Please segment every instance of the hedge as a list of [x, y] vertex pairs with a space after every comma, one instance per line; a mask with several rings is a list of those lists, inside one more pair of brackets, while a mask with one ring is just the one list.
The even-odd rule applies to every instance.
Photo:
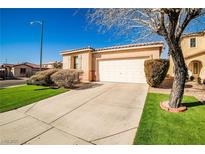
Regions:
[[146, 60], [144, 63], [144, 69], [147, 83], [152, 87], [157, 87], [162, 83], [165, 78], [169, 68], [169, 60], [163, 59], [153, 59], [149, 60]]
[[42, 85], [44, 85], [49, 86], [53, 84], [53, 81], [51, 79], [51, 75], [58, 71], [60, 69], [47, 69], [49, 70], [40, 71], [35, 74], [36, 75], [31, 76], [29, 80], [28, 79], [27, 84]]

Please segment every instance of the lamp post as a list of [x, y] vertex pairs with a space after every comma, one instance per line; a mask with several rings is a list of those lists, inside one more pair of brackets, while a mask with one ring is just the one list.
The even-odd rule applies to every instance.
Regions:
[[42, 56], [43, 42], [43, 36], [44, 22], [42, 21], [34, 21], [30, 22], [31, 25], [36, 23], [41, 25], [41, 30], [40, 43], [40, 72], [42, 69]]

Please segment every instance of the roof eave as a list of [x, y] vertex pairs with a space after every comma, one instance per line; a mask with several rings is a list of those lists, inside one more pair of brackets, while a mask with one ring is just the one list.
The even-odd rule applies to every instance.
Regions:
[[163, 42], [162, 44], [154, 45], [139, 46], [137, 47], [138, 46], [134, 47], [128, 47], [124, 48], [112, 49], [98, 50], [97, 49], [95, 53], [111, 52], [114, 51], [120, 51], [134, 49], [140, 49], [155, 48], [161, 48], [160, 52], [162, 52], [162, 50], [164, 46]]

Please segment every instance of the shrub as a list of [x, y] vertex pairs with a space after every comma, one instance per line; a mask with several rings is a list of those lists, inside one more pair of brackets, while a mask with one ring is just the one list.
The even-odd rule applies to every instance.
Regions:
[[190, 76], [190, 80], [193, 81], [194, 80], [194, 76]]
[[67, 88], [73, 87], [74, 84], [79, 82], [79, 76], [81, 72], [80, 72], [76, 70], [63, 69], [65, 70], [60, 70], [52, 75], [51, 78], [51, 79], [57, 86]]
[[51, 75], [58, 71], [58, 69], [47, 69], [49, 70], [40, 71], [35, 74], [36, 75], [31, 76], [29, 80], [28, 79], [27, 84], [41, 85], [45, 85], [49, 86], [53, 84], [53, 81], [51, 79]]
[[144, 64], [144, 69], [147, 82], [151, 87], [156, 87], [160, 85], [163, 81], [166, 76], [167, 73], [169, 68], [169, 60], [163, 59], [153, 59], [149, 60], [146, 60]]
[[199, 76], [197, 79], [197, 83], [200, 84], [201, 84], [201, 78]]
[[203, 84], [205, 84], [205, 79], [203, 79]]

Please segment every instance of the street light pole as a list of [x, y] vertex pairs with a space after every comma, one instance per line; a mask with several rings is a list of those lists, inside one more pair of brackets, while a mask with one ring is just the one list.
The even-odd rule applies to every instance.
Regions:
[[29, 23], [32, 24], [37, 23], [41, 25], [41, 29], [40, 40], [40, 72], [42, 69], [42, 56], [43, 42], [43, 38], [44, 26], [44, 22], [42, 21], [33, 21]]
[[43, 42], [43, 27], [44, 29], [43, 25], [44, 27], [43, 23], [44, 24], [42, 20], [41, 25], [41, 41], [40, 45], [41, 43], [40, 52], [40, 72], [42, 69], [42, 56]]

